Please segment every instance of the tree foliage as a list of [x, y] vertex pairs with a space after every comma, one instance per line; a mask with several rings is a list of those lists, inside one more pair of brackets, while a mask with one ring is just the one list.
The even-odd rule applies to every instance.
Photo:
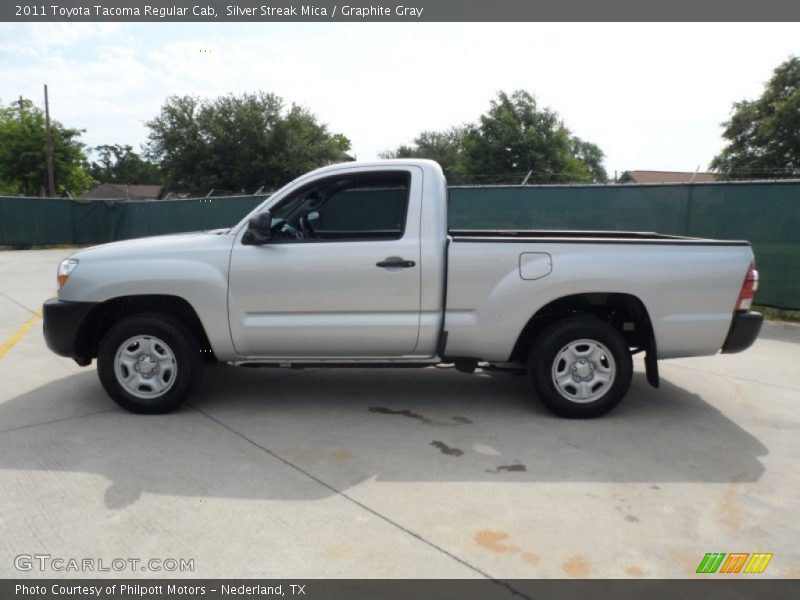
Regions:
[[529, 183], [605, 182], [608, 178], [602, 164], [604, 155], [598, 146], [572, 135], [556, 112], [546, 108], [540, 108], [532, 94], [518, 89], [510, 95], [500, 92], [476, 124], [470, 124], [443, 132], [424, 132], [414, 140], [414, 146], [403, 146], [382, 156], [431, 158], [440, 162], [453, 183], [520, 183], [530, 170]]
[[420, 133], [414, 141], [413, 146], [403, 145], [393, 151], [387, 151], [380, 154], [381, 158], [425, 158], [433, 160], [439, 163], [448, 179], [456, 179], [459, 175], [459, 161], [462, 148], [463, 127], [453, 127], [443, 132], [427, 131]]
[[723, 136], [729, 142], [720, 154], [713, 159], [710, 167], [728, 179], [800, 177], [800, 58], [792, 57], [775, 69], [760, 98], [753, 101], [744, 100], [734, 103], [730, 120], [722, 124], [725, 128]]
[[92, 178], [97, 181], [103, 183], [132, 184], [160, 184], [162, 176], [158, 166], [142, 157], [129, 145], [122, 146], [116, 144], [98, 146], [94, 149], [98, 156], [98, 160], [92, 162], [89, 172]]
[[[8, 195], [23, 195], [38, 196], [47, 183], [45, 116], [42, 110], [34, 106], [29, 99], [0, 108], [0, 193]], [[92, 180], [87, 171], [88, 167], [83, 145], [78, 139], [84, 131], [63, 126], [59, 121], [51, 120], [55, 190], [58, 195], [70, 194], [79, 195], [92, 185]]]
[[212, 189], [229, 191], [250, 190], [263, 186], [277, 187], [314, 168], [341, 160], [342, 153], [349, 148], [349, 140], [341, 134], [332, 134], [308, 109], [292, 104], [287, 110], [281, 98], [273, 94], [260, 92], [239, 96], [229, 95], [206, 101], [190, 96], [173, 96], [168, 99], [157, 116], [145, 124], [150, 130], [147, 155], [157, 163], [164, 174], [165, 182], [173, 191], [204, 192]]

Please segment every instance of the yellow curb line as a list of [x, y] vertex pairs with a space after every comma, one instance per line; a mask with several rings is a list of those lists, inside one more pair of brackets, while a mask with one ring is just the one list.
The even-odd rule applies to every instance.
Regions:
[[37, 310], [31, 318], [30, 318], [13, 333], [0, 347], [0, 359], [2, 359], [11, 349], [14, 345], [22, 339], [25, 334], [41, 317], [41, 311]]

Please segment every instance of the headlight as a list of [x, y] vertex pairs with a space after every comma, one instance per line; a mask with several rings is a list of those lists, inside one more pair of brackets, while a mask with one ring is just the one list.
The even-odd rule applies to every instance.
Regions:
[[67, 281], [69, 277], [78, 264], [78, 260], [76, 259], [69, 258], [62, 261], [59, 266], [57, 271], [58, 289], [60, 290]]

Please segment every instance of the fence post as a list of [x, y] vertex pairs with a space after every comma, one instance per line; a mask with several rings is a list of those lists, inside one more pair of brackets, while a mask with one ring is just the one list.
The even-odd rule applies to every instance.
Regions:
[[685, 211], [684, 235], [691, 236], [692, 219], [691, 216], [693, 205], [693, 198], [694, 184], [688, 184], [687, 187], [686, 206]]

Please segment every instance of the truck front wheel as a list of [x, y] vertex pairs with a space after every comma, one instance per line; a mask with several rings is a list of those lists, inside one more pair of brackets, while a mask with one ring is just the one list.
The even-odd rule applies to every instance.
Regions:
[[142, 313], [129, 316], [116, 323], [103, 338], [98, 351], [97, 364], [99, 378], [108, 395], [125, 409], [136, 413], [153, 414], [169, 412], [178, 408], [188, 395], [201, 373], [203, 364], [196, 337], [180, 320], [161, 313]]
[[632, 376], [632, 361], [630, 351], [621, 333], [610, 325], [593, 316], [577, 316], [563, 319], [547, 327], [533, 344], [528, 363], [529, 378], [534, 391], [545, 406], [558, 416], [570, 418], [592, 418], [600, 416], [614, 408], [622, 399], [629, 388]]

